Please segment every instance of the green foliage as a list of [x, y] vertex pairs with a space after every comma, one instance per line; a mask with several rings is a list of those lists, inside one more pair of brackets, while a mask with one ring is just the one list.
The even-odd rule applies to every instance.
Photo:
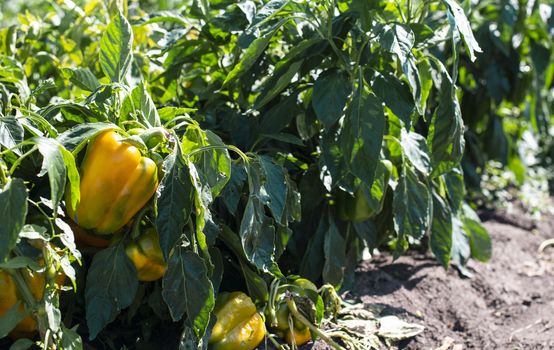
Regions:
[[[462, 114], [467, 127], [467, 146], [462, 164], [467, 185], [473, 197], [487, 201], [481, 193], [487, 190], [482, 184], [483, 179], [494, 174], [488, 171], [492, 162], [499, 162], [505, 171], [513, 172], [515, 179], [510, 183], [520, 186], [526, 181], [532, 181], [537, 166], [548, 166], [550, 158], [548, 154], [552, 138], [549, 131], [552, 112], [552, 81], [554, 70], [552, 62], [552, 5], [543, 2], [525, 3], [498, 1], [482, 1], [473, 9], [470, 18], [476, 39], [485, 49], [475, 62], [470, 63], [465, 55], [460, 56], [460, 66], [459, 83], [462, 91], [461, 108]], [[540, 154], [537, 160], [523, 149], [529, 148], [529, 134], [534, 134], [540, 145]], [[497, 188], [505, 188], [500, 184]]]
[[117, 244], [99, 252], [95, 255], [87, 275], [86, 291], [85, 295], [86, 299], [86, 312], [87, 324], [89, 331], [89, 339], [93, 340], [105, 326], [114, 320], [121, 310], [129, 306], [132, 302], [138, 287], [138, 282], [132, 262], [126, 257], [122, 244]]
[[[355, 266], [366, 251], [391, 248], [396, 258], [411, 246], [428, 245], [440, 264], [462, 270], [470, 257], [486, 262], [491, 256], [491, 241], [473, 209], [464, 201], [466, 188], [477, 189], [487, 160], [498, 160], [523, 179], [527, 165], [517, 150], [526, 130], [548, 138], [553, 70], [551, 50], [552, 15], [547, 19], [540, 1], [529, 7], [503, 1], [483, 1], [464, 9], [455, 1], [231, 1], [149, 1], [110, 10], [100, 1], [55, 4], [40, 8], [41, 13], [22, 12], [17, 26], [0, 28], [0, 223], [2, 263], [12, 262], [10, 269], [25, 269], [30, 263], [14, 265], [20, 257], [36, 263], [37, 256], [27, 252], [32, 238], [59, 247], [41, 249], [46, 260], [72, 280], [76, 296], [61, 304], [53, 292], [43, 301], [48, 317], [39, 318], [39, 330], [62, 349], [82, 349], [81, 335], [94, 345], [107, 344], [116, 348], [152, 339], [165, 328], [181, 333], [180, 345], [205, 349], [214, 319], [212, 310], [219, 290], [247, 290], [260, 307], [268, 301], [268, 283], [292, 273], [345, 290], [352, 284]], [[89, 141], [106, 129], [116, 130], [158, 164], [160, 183], [156, 194], [121, 232], [116, 232], [110, 246], [99, 250], [77, 249], [65, 212], [80, 201], [79, 167]], [[140, 283], [122, 247], [151, 225], [157, 228], [167, 270], [161, 282]], [[339, 198], [352, 198], [362, 196], [370, 213], [360, 222], [343, 220]], [[71, 204], [62, 200], [67, 189], [72, 190]], [[60, 318], [60, 305], [74, 315]], [[319, 319], [325, 310], [318, 304]]]

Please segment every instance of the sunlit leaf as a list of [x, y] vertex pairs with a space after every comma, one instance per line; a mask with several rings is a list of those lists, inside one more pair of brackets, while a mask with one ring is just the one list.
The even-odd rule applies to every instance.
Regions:
[[129, 23], [122, 13], [118, 10], [117, 14], [113, 16], [100, 42], [100, 65], [105, 75], [109, 77], [112, 82], [122, 82], [124, 79], [131, 65], [132, 57], [132, 48], [133, 36], [132, 29]]

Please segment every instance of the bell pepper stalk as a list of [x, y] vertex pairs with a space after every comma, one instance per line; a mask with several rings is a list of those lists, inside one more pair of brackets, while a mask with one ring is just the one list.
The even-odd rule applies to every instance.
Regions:
[[337, 350], [342, 350], [343, 348], [315, 326], [305, 317], [301, 314], [296, 306], [294, 299], [290, 293], [287, 293], [285, 300], [288, 307], [292, 315], [299, 321], [309, 328], [311, 332], [315, 334], [328, 344], [328, 345]]

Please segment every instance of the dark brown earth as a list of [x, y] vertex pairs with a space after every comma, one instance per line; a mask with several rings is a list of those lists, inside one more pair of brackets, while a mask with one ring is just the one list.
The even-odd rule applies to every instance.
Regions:
[[544, 217], [539, 221], [533, 221], [519, 209], [514, 213], [480, 213], [493, 240], [493, 258], [486, 264], [470, 261], [467, 267], [472, 274], [473, 278], [464, 278], [453, 268], [446, 271], [434, 261], [433, 256], [414, 252], [393, 262], [389, 255], [383, 254], [361, 264], [357, 273], [356, 284], [349, 296], [359, 298], [365, 303], [378, 304], [384, 307], [383, 314], [397, 315], [405, 320], [425, 326], [425, 331], [412, 339], [396, 345], [400, 349], [438, 349], [442, 350], [481, 349], [554, 349], [554, 245], [547, 248], [542, 255], [537, 252], [540, 244], [549, 238], [554, 238], [554, 217]]

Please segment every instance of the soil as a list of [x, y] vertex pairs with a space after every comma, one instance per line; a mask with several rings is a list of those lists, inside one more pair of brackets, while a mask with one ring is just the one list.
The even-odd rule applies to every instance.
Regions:
[[435, 349], [439, 350], [482, 349], [554, 349], [554, 246], [545, 249], [542, 254], [537, 253], [539, 246], [547, 239], [554, 237], [554, 217], [544, 217], [539, 221], [532, 221], [520, 208], [510, 213], [505, 212], [481, 213], [481, 217], [493, 240], [493, 256], [489, 263], [469, 262], [467, 268], [474, 275], [470, 278], [462, 277], [454, 267], [446, 270], [437, 264], [431, 255], [414, 252], [395, 261], [388, 255], [383, 254], [361, 264], [357, 273], [356, 284], [349, 296], [360, 298], [364, 303], [377, 304], [385, 308], [381, 315], [396, 315], [405, 320], [425, 326], [425, 331], [416, 337], [396, 345], [400, 349]]

